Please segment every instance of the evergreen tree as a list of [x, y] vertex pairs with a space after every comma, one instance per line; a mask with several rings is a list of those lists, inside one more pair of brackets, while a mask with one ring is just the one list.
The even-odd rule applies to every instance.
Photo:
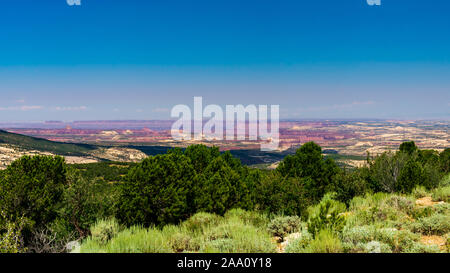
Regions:
[[53, 221], [57, 215], [57, 205], [62, 199], [63, 189], [67, 182], [66, 177], [66, 167], [64, 159], [58, 156], [24, 156], [11, 164], [2, 174], [0, 181], [0, 210], [2, 210], [15, 220], [24, 217], [31, 221], [33, 226], [37, 227], [41, 227]]
[[161, 225], [171, 223], [176, 223], [190, 216], [193, 206], [193, 195], [192, 190], [195, 173], [194, 169], [189, 158], [184, 155], [176, 153], [163, 154], [147, 158], [129, 172], [125, 180], [120, 187], [120, 195], [118, 205], [118, 218], [124, 223], [128, 225], [140, 225], [149, 226], [153, 224]]
[[290, 178], [304, 178], [305, 186], [306, 191], [311, 199], [316, 202], [320, 200], [327, 190], [329, 190], [332, 185], [332, 181], [334, 176], [339, 173], [340, 170], [332, 159], [324, 159], [320, 146], [313, 142], [308, 142], [301, 146], [294, 155], [287, 156], [280, 164], [277, 169], [277, 170], [282, 176]]

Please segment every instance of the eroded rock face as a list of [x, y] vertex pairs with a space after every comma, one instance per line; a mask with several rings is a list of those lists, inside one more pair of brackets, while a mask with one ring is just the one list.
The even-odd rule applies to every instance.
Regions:
[[0, 169], [5, 169], [14, 161], [25, 155], [31, 155], [29, 156], [38, 155], [53, 155], [50, 153], [46, 152], [42, 152], [34, 150], [27, 150], [21, 149], [21, 148], [14, 145], [4, 144], [0, 144]]
[[93, 155], [99, 158], [113, 161], [126, 162], [138, 162], [146, 158], [147, 156], [146, 154], [138, 150], [134, 149], [117, 147], [112, 147], [114, 148], [105, 148], [99, 149], [93, 152]]
[[[122, 162], [138, 162], [146, 158], [148, 156], [146, 154], [138, 150], [134, 149], [117, 147], [111, 148], [104, 148], [96, 150], [91, 155], [81, 156], [65, 156], [66, 164], [76, 164], [93, 163], [98, 162], [102, 160], [108, 160]], [[5, 144], [0, 144], [0, 169], [5, 169], [14, 161], [25, 155], [49, 155], [53, 156], [56, 154], [34, 150], [27, 150], [13, 145]]]

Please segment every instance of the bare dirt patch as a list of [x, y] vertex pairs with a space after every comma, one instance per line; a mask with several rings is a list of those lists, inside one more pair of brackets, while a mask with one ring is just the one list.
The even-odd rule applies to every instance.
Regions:
[[430, 236], [426, 236], [424, 234], [421, 238], [421, 242], [426, 245], [436, 245], [442, 250], [444, 249], [446, 244], [446, 240], [444, 237], [435, 235]]
[[416, 200], [416, 205], [419, 206], [425, 207], [428, 206], [433, 206], [439, 204], [443, 204], [444, 202], [442, 201], [438, 202], [434, 202], [430, 196], [428, 196], [426, 197], [420, 198]]

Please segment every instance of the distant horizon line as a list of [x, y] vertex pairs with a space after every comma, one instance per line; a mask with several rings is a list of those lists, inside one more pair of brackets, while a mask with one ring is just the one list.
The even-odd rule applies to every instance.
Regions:
[[[109, 120], [105, 119], [74, 120], [57, 120], [23, 121], [0, 121], [0, 124], [56, 124], [79, 123], [107, 122], [165, 122], [176, 121], [176, 117], [172, 119], [113, 119]], [[446, 118], [280, 118], [280, 122], [311, 121], [450, 121], [450, 117]]]

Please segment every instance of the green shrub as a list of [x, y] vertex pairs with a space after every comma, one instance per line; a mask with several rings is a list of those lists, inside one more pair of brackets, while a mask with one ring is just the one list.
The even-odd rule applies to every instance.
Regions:
[[450, 148], [448, 148], [446, 149], [440, 153], [440, 155], [441, 171], [443, 171], [445, 173], [449, 173], [450, 171]]
[[375, 240], [375, 227], [371, 226], [356, 226], [351, 228], [345, 227], [343, 230], [342, 237], [344, 242], [346, 242], [350, 243], [354, 245], [358, 244], [359, 242], [363, 243], [367, 243]]
[[424, 183], [425, 177], [423, 168], [420, 163], [412, 159], [409, 159], [400, 171], [400, 173], [395, 185], [395, 190], [399, 192], [406, 193], [410, 193], [415, 187]]
[[216, 252], [225, 253], [229, 252], [238, 253], [257, 253], [276, 252], [276, 244], [272, 241], [270, 236], [266, 231], [245, 223], [240, 220], [235, 218], [232, 218], [206, 230], [202, 238], [201, 247], [200, 252]]
[[168, 253], [172, 252], [167, 239], [162, 235], [161, 231], [155, 228], [144, 229], [139, 227], [133, 227], [124, 231], [123, 231], [111, 240], [107, 246], [107, 252], [110, 253]]
[[298, 216], [303, 217], [307, 208], [312, 202], [306, 194], [305, 183], [305, 179], [286, 177], [277, 172], [272, 171], [262, 176], [263, 177], [256, 183], [254, 197], [257, 209], [269, 214], [279, 214], [291, 216], [297, 215]]
[[[407, 179], [411, 173], [405, 169], [403, 172], [404, 167], [408, 161], [410, 155], [403, 153], [398, 153], [386, 152], [378, 156], [370, 162], [370, 171], [372, 183], [372, 187], [374, 191], [380, 191], [392, 193], [399, 190], [403, 190], [403, 187], [412, 186], [416, 186], [414, 184], [415, 180], [409, 184]], [[411, 161], [409, 170], [416, 171]], [[400, 173], [402, 173], [402, 183], [398, 183], [399, 179]]]
[[74, 230], [78, 233], [78, 238], [86, 238], [89, 234], [89, 228], [95, 224], [96, 220], [114, 217], [115, 213], [116, 188], [112, 185], [102, 179], [95, 178], [91, 179], [84, 178], [79, 171], [70, 167], [67, 176], [68, 183], [64, 190], [62, 203], [58, 212], [58, 219], [64, 219], [67, 230]]
[[337, 175], [334, 180], [335, 184], [333, 189], [336, 193], [335, 199], [349, 205], [350, 202], [354, 197], [363, 195], [367, 192], [371, 190], [371, 186], [369, 182], [370, 178], [370, 170], [366, 167], [362, 167], [354, 170], [349, 171], [345, 170]]
[[308, 198], [309, 199], [314, 202], [318, 202], [323, 196], [332, 186], [332, 179], [341, 171], [332, 158], [324, 158], [321, 147], [313, 142], [307, 142], [297, 149], [294, 155], [288, 155], [282, 160], [276, 170], [282, 177], [295, 178], [300, 178], [303, 182]]
[[300, 253], [304, 252], [305, 248], [310, 244], [313, 239], [312, 235], [308, 232], [304, 230], [301, 233], [300, 237], [293, 240], [288, 243], [285, 249], [286, 254], [287, 253]]
[[103, 245], [105, 244], [120, 232], [120, 226], [116, 220], [114, 219], [110, 219], [108, 220], [103, 220], [97, 221], [95, 225], [91, 228], [91, 239], [99, 243], [97, 244]]
[[307, 226], [309, 231], [313, 236], [313, 238], [317, 234], [322, 230], [331, 230], [335, 232], [341, 232], [345, 224], [345, 220], [344, 216], [340, 215], [337, 210], [331, 210], [332, 202], [328, 200], [321, 204], [319, 210], [318, 214], [313, 215], [309, 218]]
[[274, 236], [279, 237], [282, 242], [286, 236], [291, 233], [293, 233], [299, 231], [301, 227], [301, 220], [299, 217], [295, 216], [281, 216], [274, 218], [268, 225], [268, 231]]
[[43, 228], [48, 224], [55, 220], [57, 216], [57, 209], [60, 202], [62, 200], [63, 190], [67, 182], [66, 175], [66, 166], [64, 158], [56, 156], [24, 156], [12, 163], [7, 169], [3, 171], [0, 177], [0, 208], [10, 217], [14, 220], [24, 217], [30, 220], [30, 224], [23, 228], [26, 244], [31, 234], [33, 228]]
[[361, 226], [349, 228], [347, 227], [343, 229], [342, 238], [343, 242], [353, 246], [358, 246], [358, 244], [366, 244], [372, 241], [377, 241], [389, 245], [391, 250], [394, 252], [403, 252], [411, 247], [415, 243], [419, 240], [419, 236], [407, 230], [398, 230], [394, 228], [379, 228], [373, 225], [371, 226]]
[[144, 228], [134, 226], [120, 232], [103, 245], [89, 237], [81, 246], [80, 251], [82, 253], [170, 253], [172, 250], [168, 242], [167, 238], [165, 238], [160, 230], [153, 228], [146, 229]]
[[153, 156], [146, 159], [130, 170], [125, 180], [121, 185], [118, 203], [118, 211], [117, 216], [120, 221], [128, 226], [133, 225], [142, 225], [146, 226], [157, 225], [162, 225], [172, 223], [177, 223], [181, 220], [188, 218], [194, 207], [193, 193], [192, 191], [195, 178], [195, 172], [189, 158], [183, 155], [174, 153], [169, 154]]
[[[450, 186], [450, 173], [449, 173], [445, 175], [441, 180], [439, 184], [439, 187], [445, 187]], [[447, 150], [449, 151], [448, 153], [450, 156], [450, 148]], [[449, 167], [450, 169], [450, 166]]]
[[399, 231], [395, 232], [393, 244], [393, 251], [397, 253], [402, 253], [406, 252], [417, 244], [420, 238], [420, 236], [411, 232], [412, 231], [406, 230], [397, 230]]
[[196, 241], [189, 235], [185, 233], [179, 232], [177, 232], [170, 236], [169, 242], [171, 247], [173, 251], [178, 253], [183, 252], [197, 251], [200, 247]]
[[289, 243], [286, 247], [285, 252], [288, 253], [340, 253], [344, 252], [344, 248], [342, 243], [339, 238], [334, 232], [327, 230], [321, 230], [314, 239], [311, 234], [307, 233], [302, 234], [302, 236]]
[[202, 252], [205, 253], [232, 253], [234, 249], [234, 247], [233, 240], [228, 238], [220, 238], [222, 239], [218, 239], [210, 241], [205, 242], [203, 247], [202, 248]]
[[431, 216], [435, 211], [432, 207], [428, 206], [426, 207], [417, 207], [412, 211], [411, 215], [414, 219], [418, 220], [417, 219]]
[[384, 200], [383, 206], [387, 207], [402, 211], [403, 212], [408, 214], [409, 213], [413, 210], [415, 206], [414, 199], [396, 195], [394, 195]]
[[0, 211], [0, 253], [20, 253], [26, 251], [21, 233], [24, 226], [26, 222], [26, 220], [22, 218], [18, 219], [17, 223], [9, 220], [5, 212]]
[[348, 217], [347, 222], [349, 226], [362, 226], [376, 224], [385, 227], [400, 227], [410, 222], [412, 217], [410, 217], [415, 211], [415, 201], [413, 198], [383, 193], [377, 193], [375, 194], [368, 194], [364, 197], [356, 197], [351, 201], [350, 206], [351, 215]]
[[376, 208], [380, 207], [383, 201], [391, 197], [391, 194], [384, 193], [382, 192], [377, 192], [379, 193], [371, 194], [367, 194], [364, 196], [359, 196], [354, 198], [350, 203], [349, 209], [350, 211], [354, 211], [363, 210], [371, 208]]
[[313, 215], [319, 215], [321, 206], [326, 205], [326, 203], [330, 203], [330, 207], [329, 210], [331, 211], [335, 211], [338, 213], [342, 213], [346, 211], [347, 210], [347, 206], [343, 203], [339, 201], [336, 201], [335, 199], [337, 195], [335, 192], [330, 192], [326, 194], [325, 194], [323, 198], [321, 199], [320, 203], [314, 206], [311, 206], [307, 209], [308, 215], [312, 216]]
[[366, 253], [390, 253], [392, 252], [391, 248], [388, 244], [381, 242], [375, 241], [373, 241], [366, 243], [363, 247]]
[[433, 201], [439, 201], [450, 202], [450, 186], [445, 186], [447, 187], [441, 187], [434, 190], [432, 195]]
[[422, 198], [428, 196], [428, 194], [429, 194], [424, 186], [417, 186], [413, 189], [412, 194], [413, 196], [418, 199], [418, 198]]
[[221, 217], [214, 214], [202, 212], [199, 212], [190, 217], [190, 218], [182, 223], [183, 226], [189, 231], [193, 232], [197, 232], [201, 231], [207, 227], [216, 225], [221, 221]]
[[343, 246], [338, 236], [332, 231], [325, 229], [320, 230], [316, 236], [307, 246], [302, 252], [305, 253], [341, 253], [344, 251]]
[[269, 219], [266, 214], [260, 212], [252, 211], [248, 211], [241, 209], [232, 209], [225, 213], [224, 218], [227, 219], [234, 218], [234, 217], [238, 218], [244, 222], [244, 223], [253, 225], [257, 227], [262, 226], [267, 226], [269, 222]]
[[442, 235], [450, 232], [450, 216], [441, 214], [433, 214], [432, 216], [419, 218], [417, 221], [412, 224], [412, 231], [428, 235]]
[[441, 251], [438, 246], [434, 245], [425, 245], [421, 243], [418, 243], [416, 242], [409, 248], [404, 251], [406, 253], [440, 253]]

